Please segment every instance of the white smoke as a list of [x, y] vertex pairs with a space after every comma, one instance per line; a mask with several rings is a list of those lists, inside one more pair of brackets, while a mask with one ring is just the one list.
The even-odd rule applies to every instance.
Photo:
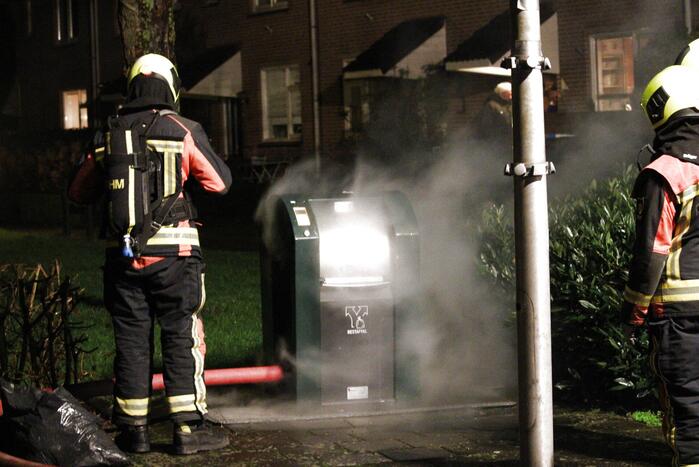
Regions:
[[[317, 179], [314, 161], [306, 161], [291, 167], [284, 176], [272, 186], [260, 205], [257, 216], [262, 225], [263, 240], [269, 242], [275, 227], [269, 201], [281, 193], [299, 193], [309, 197], [336, 196], [347, 190], [357, 197], [384, 191], [400, 190], [410, 201], [417, 217], [420, 241], [420, 319], [395, 338], [408, 343], [411, 352], [419, 357], [417, 362], [422, 402], [426, 404], [513, 400], [516, 390], [515, 328], [511, 306], [515, 290], [510, 297], [503, 297], [478, 272], [477, 220], [486, 201], [492, 199], [505, 200], [512, 195], [512, 182], [504, 176], [502, 169], [510, 154], [495, 155], [471, 141], [456, 141], [451, 146], [428, 154], [409, 154], [407, 158], [426, 158], [430, 163], [421, 163], [419, 172], [400, 173], [396, 165], [385, 166], [360, 157], [352, 169]], [[336, 368], [340, 378], [342, 364], [326, 366]]]

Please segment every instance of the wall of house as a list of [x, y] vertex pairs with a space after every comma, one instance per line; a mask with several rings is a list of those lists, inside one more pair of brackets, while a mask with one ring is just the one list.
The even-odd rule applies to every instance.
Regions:
[[682, 26], [682, 9], [679, 3], [671, 8], [668, 3], [649, 0], [622, 0], [611, 3], [603, 0], [578, 0], [574, 2], [563, 0], [556, 0], [554, 4], [558, 11], [561, 75], [568, 89], [562, 93], [559, 110], [563, 112], [582, 112], [594, 110], [591, 95], [590, 37], [597, 34], [620, 33], [625, 32], [650, 35], [653, 41], [671, 42], [666, 57], [652, 57], [643, 55], [643, 50], [636, 50], [637, 79], [636, 88], [641, 90], [653, 73], [672, 63], [682, 44], [686, 42]]
[[[327, 0], [318, 3], [318, 12], [320, 23], [320, 61], [322, 65], [320, 84], [322, 96], [321, 118], [323, 123], [322, 134], [322, 145], [324, 150], [330, 152], [344, 140], [344, 114], [342, 86], [342, 69], [343, 61], [354, 59], [391, 29], [404, 21], [422, 17], [446, 16], [446, 30], [447, 52], [451, 51], [494, 16], [508, 8], [502, 1], [490, 0], [475, 2], [456, 2], [452, 0], [436, 0], [428, 2], [411, 2], [397, 9], [391, 0], [363, 1]], [[499, 80], [479, 77], [471, 85], [463, 84], [444, 90], [453, 94], [449, 102], [456, 112], [450, 116], [450, 130], [456, 131], [471, 120], [475, 110], [481, 107], [488, 93]]]
[[[235, 43], [241, 46], [244, 91], [240, 101], [245, 156], [298, 157], [313, 154], [313, 110], [308, 0], [288, 0], [288, 9], [254, 14], [251, 0], [222, 0], [212, 3], [194, 0], [180, 0], [177, 14], [180, 58], [191, 58], [206, 48]], [[365, 50], [392, 28], [404, 21], [427, 16], [446, 16], [447, 51], [451, 52], [464, 40], [510, 6], [501, 0], [484, 0], [477, 2], [442, 0], [403, 2], [399, 9], [393, 0], [317, 0], [319, 35], [321, 136], [323, 157], [342, 152], [345, 120], [342, 86], [342, 65]], [[559, 116], [548, 119], [553, 126], [566, 127], [565, 116], [591, 110], [590, 35], [629, 31], [645, 38], [644, 47], [637, 50], [637, 89], [656, 71], [671, 61], [685, 41], [682, 8], [651, 0], [620, 0], [612, 3], [604, 0], [552, 0], [558, 14], [561, 76], [567, 88], [559, 101]], [[18, 64], [23, 123], [24, 128], [58, 129], [61, 123], [60, 89], [90, 88], [89, 0], [74, 0], [80, 9], [80, 34], [76, 41], [65, 45], [55, 45], [52, 1], [34, 2], [33, 34], [29, 37], [18, 34]], [[267, 143], [262, 140], [262, 112], [260, 72], [265, 67], [295, 64], [300, 68], [303, 130], [301, 142]], [[449, 95], [449, 128], [453, 133], [468, 125], [500, 78], [481, 76], [455, 76], [446, 90]], [[116, 0], [99, 0], [101, 82], [118, 78], [123, 68], [121, 45], [115, 24]], [[21, 25], [21, 2], [11, 2], [15, 7], [17, 25]], [[699, 17], [699, 0], [692, 0], [695, 23]]]
[[[74, 40], [60, 44], [56, 40], [55, 11], [52, 1], [32, 2], [32, 35], [26, 35], [26, 18], [24, 10], [24, 2], [14, 2], [13, 12], [18, 29], [17, 40], [17, 55], [20, 109], [21, 115], [20, 128], [26, 131], [39, 130], [53, 130], [62, 128], [62, 107], [61, 94], [62, 90], [87, 89], [89, 103], [93, 101], [91, 86], [92, 81], [89, 7], [89, 0], [73, 0], [74, 8], [78, 8], [77, 21], [79, 33]], [[106, 81], [117, 78], [122, 68], [122, 55], [119, 35], [114, 26], [114, 17], [116, 0], [98, 1], [99, 9], [100, 81]]]
[[99, 9], [98, 14], [100, 74], [100, 82], [111, 82], [119, 78], [123, 72], [124, 68], [124, 64], [123, 51], [117, 17], [117, 8], [118, 0], [98, 0]]
[[[244, 150], [250, 157], [261, 156], [272, 158], [299, 157], [311, 153], [313, 146], [312, 85], [310, 44], [309, 13], [307, 2], [289, 2], [289, 9], [257, 14], [250, 12], [241, 29], [242, 42], [242, 63], [244, 96], [242, 108], [245, 135]], [[301, 142], [284, 143], [263, 143], [262, 124], [261, 71], [264, 67], [299, 65], [300, 85], [302, 100], [301, 116], [303, 125]]]
[[[211, 7], [192, 0], [181, 0], [181, 17], [187, 18], [182, 29], [209, 47], [230, 43], [241, 43], [244, 96], [240, 105], [244, 124], [244, 152], [246, 156], [291, 157], [309, 156], [313, 153], [313, 108], [310, 35], [308, 1], [290, 0], [286, 9], [257, 14], [252, 11], [251, 1], [239, 2], [221, 1]], [[444, 15], [447, 19], [446, 35], [447, 50], [451, 50], [496, 14], [507, 8], [500, 0], [462, 3], [451, 0], [437, 0], [429, 2], [407, 2], [398, 9], [391, 0], [360, 1], [342, 0], [322, 0], [317, 3], [320, 80], [321, 146], [324, 158], [338, 152], [344, 137], [344, 108], [342, 88], [342, 64], [354, 58], [394, 27], [404, 21], [421, 17]], [[300, 66], [302, 101], [303, 134], [300, 142], [278, 143], [264, 143], [262, 135], [262, 108], [260, 82], [260, 72], [265, 67], [294, 64]], [[488, 93], [499, 80], [492, 78], [477, 78], [470, 88], [462, 85], [455, 87], [453, 105], [460, 110], [456, 117], [449, 120], [456, 125], [464, 125], [472, 115], [470, 107], [480, 107]], [[465, 110], [463, 92], [477, 94], [467, 100]]]
[[[33, 5], [33, 17], [32, 34], [28, 37], [20, 32], [18, 43], [18, 70], [20, 101], [20, 106], [23, 119], [20, 124], [22, 129], [61, 129], [61, 90], [89, 88], [90, 78], [89, 43], [89, 25], [87, 15], [79, 15], [79, 35], [75, 40], [65, 44], [57, 44], [55, 37], [54, 9], [50, 1], [47, 6]], [[20, 25], [25, 21], [23, 12], [20, 8], [16, 13]], [[87, 8], [87, 2], [76, 2], [79, 9]]]

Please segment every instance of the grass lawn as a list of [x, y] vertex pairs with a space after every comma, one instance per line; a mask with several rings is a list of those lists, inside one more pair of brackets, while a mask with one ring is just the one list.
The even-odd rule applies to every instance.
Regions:
[[[203, 311], [207, 347], [206, 368], [218, 368], [254, 364], [261, 353], [261, 320], [259, 288], [259, 258], [257, 252], [242, 252], [206, 249], [204, 244], [204, 253], [207, 266], [206, 275], [207, 301]], [[113, 337], [110, 318], [102, 303], [102, 270], [105, 241], [86, 239], [81, 233], [68, 237], [55, 230], [13, 230], [0, 228], [0, 263], [20, 263], [30, 265], [41, 263], [48, 267], [56, 259], [60, 260], [64, 273], [73, 276], [76, 283], [85, 290], [77, 314], [80, 321], [91, 326], [86, 332], [88, 336], [87, 348], [96, 349], [85, 357], [84, 370], [89, 373], [83, 380], [99, 379], [111, 377], [114, 352]], [[160, 366], [159, 355], [156, 359], [156, 367]]]

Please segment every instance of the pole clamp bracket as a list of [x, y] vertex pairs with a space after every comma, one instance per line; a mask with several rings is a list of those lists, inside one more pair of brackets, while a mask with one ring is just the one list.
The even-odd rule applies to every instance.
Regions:
[[549, 58], [541, 56], [531, 56], [524, 58], [511, 56], [505, 58], [501, 63], [501, 67], [507, 69], [513, 69], [520, 68], [533, 69], [548, 70], [552, 68]]
[[513, 176], [525, 178], [554, 174], [556, 170], [553, 162], [547, 161], [540, 163], [532, 163], [526, 164], [522, 162], [516, 163], [507, 163], [504, 169], [504, 175], [509, 176]]

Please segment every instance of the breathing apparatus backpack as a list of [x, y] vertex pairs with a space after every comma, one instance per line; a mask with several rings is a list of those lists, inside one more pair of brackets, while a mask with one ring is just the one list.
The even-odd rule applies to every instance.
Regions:
[[179, 197], [182, 192], [182, 154], [176, 150], [169, 150], [168, 144], [178, 144], [174, 142], [162, 141], [152, 142], [148, 140], [150, 131], [161, 116], [173, 112], [165, 110], [153, 113], [152, 118], [130, 120], [124, 117], [118, 116], [109, 118], [104, 159], [104, 164], [107, 193], [109, 226], [111, 233], [120, 240], [122, 255], [126, 257], [138, 257], [142, 254], [148, 240], [164, 225], [170, 224], [194, 217], [192, 207], [185, 197]]

